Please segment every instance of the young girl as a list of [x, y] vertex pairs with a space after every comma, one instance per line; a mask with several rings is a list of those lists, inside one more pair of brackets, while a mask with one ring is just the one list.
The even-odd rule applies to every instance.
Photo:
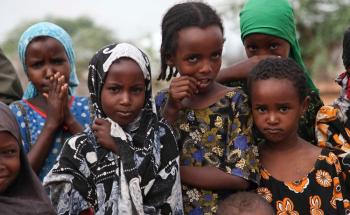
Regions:
[[28, 163], [26, 155], [22, 147], [22, 143], [18, 125], [14, 116], [6, 105], [0, 102], [0, 137], [1, 141], [0, 146], [0, 175], [1, 179], [0, 184], [0, 208], [1, 214], [14, 215], [44, 215], [55, 214], [54, 210], [51, 205], [49, 200], [40, 182]]
[[[162, 22], [162, 33], [161, 56], [162, 70], [159, 79], [169, 79], [178, 72], [180, 76], [172, 79], [169, 89], [157, 94], [156, 103], [158, 109], [177, 132], [180, 147], [181, 169], [181, 180], [183, 185], [184, 205], [185, 214], [215, 214], [218, 202], [236, 190], [247, 189], [258, 181], [258, 171], [257, 148], [252, 143], [251, 128], [252, 124], [251, 115], [246, 96], [241, 90], [226, 87], [216, 82], [215, 79], [221, 65], [221, 56], [224, 42], [222, 21], [210, 6], [200, 2], [189, 2], [174, 5], [165, 15]], [[166, 75], [169, 68], [170, 73]]]
[[28, 155], [29, 162], [34, 170], [42, 180], [52, 167], [66, 139], [72, 135], [82, 131], [83, 127], [87, 127], [90, 123], [88, 98], [74, 96], [74, 90], [78, 84], [75, 68], [75, 59], [71, 39], [69, 35], [60, 27], [52, 23], [42, 22], [29, 27], [22, 35], [19, 42], [19, 55], [25, 72], [29, 79], [29, 83], [22, 100], [15, 102], [10, 105], [11, 110], [16, 116], [21, 132], [25, 151]]
[[315, 144], [315, 120], [317, 112], [322, 105], [322, 102], [319, 96], [318, 90], [312, 81], [302, 60], [300, 49], [296, 34], [295, 20], [292, 7], [287, 0], [247, 0], [240, 14], [240, 22], [241, 36], [248, 59], [220, 72], [217, 79], [220, 82], [232, 82], [228, 85], [237, 85], [237, 80], [246, 79], [250, 71], [260, 60], [268, 57], [277, 56], [284, 58], [288, 57], [294, 59], [303, 70], [307, 78], [307, 83], [310, 90], [310, 102], [307, 110], [304, 116], [300, 119], [299, 126], [299, 134], [306, 140]]
[[334, 153], [326, 149], [322, 149], [309, 143], [298, 135], [298, 121], [306, 110], [309, 101], [307, 80], [301, 68], [291, 59], [267, 59], [259, 63], [252, 71], [248, 79], [248, 88], [255, 125], [263, 135], [265, 140], [260, 149], [262, 168], [260, 185], [257, 191], [269, 201], [278, 214], [346, 214], [350, 211], [349, 196], [349, 184], [344, 182], [349, 178], [349, 170]]
[[349, 76], [350, 78], [350, 27], [344, 32], [343, 43], [343, 52], [342, 57], [344, 66], [346, 71], [342, 73], [336, 78], [336, 82], [342, 87], [341, 91], [340, 96], [336, 99], [332, 105], [326, 105], [321, 107], [317, 115], [316, 122], [316, 136], [318, 141], [318, 145], [322, 147], [327, 147], [335, 149], [339, 149], [346, 153], [350, 152], [350, 87]]
[[44, 185], [48, 188], [51, 199], [59, 214], [94, 214], [183, 214], [179, 170], [179, 155], [174, 135], [165, 123], [159, 122], [153, 108], [151, 85], [151, 74], [149, 61], [145, 54], [129, 43], [107, 45], [95, 54], [90, 63], [88, 85], [93, 106], [95, 119], [92, 127], [85, 132], [72, 137], [65, 145], [57, 164], [45, 179]]

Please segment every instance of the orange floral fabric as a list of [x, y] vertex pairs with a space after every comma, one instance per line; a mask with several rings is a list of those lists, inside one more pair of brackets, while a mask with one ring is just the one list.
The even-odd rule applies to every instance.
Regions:
[[256, 189], [257, 193], [263, 196], [273, 207], [277, 215], [287, 215], [291, 214], [296, 215], [303, 215], [307, 214], [316, 215], [341, 214], [348, 214], [350, 211], [350, 185], [348, 181], [345, 184], [345, 180], [349, 174], [349, 165], [334, 153], [327, 149], [323, 149], [316, 162], [313, 170], [304, 177], [302, 179], [290, 182], [283, 182], [274, 178], [266, 169], [262, 168], [260, 172], [261, 176], [261, 181], [260, 186]]

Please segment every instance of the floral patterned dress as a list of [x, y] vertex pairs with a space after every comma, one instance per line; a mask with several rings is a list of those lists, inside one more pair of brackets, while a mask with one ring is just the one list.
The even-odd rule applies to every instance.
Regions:
[[[216, 167], [229, 174], [240, 177], [257, 184], [259, 179], [258, 164], [258, 154], [257, 147], [252, 144], [252, 137], [251, 133], [252, 123], [251, 113], [248, 104], [246, 95], [239, 89], [235, 88], [215, 103], [207, 108], [194, 110], [190, 109], [185, 109], [180, 111], [178, 119], [173, 125], [174, 129], [177, 133], [180, 150], [180, 161], [182, 166], [193, 166], [198, 167], [207, 166]], [[233, 192], [232, 190], [220, 191], [208, 190], [200, 189], [182, 184], [182, 188], [185, 214], [215, 214], [218, 206], [218, 202]], [[158, 93], [156, 97], [156, 102], [157, 110], [162, 112], [168, 96], [168, 91], [165, 90]]]
[[[25, 152], [28, 153], [33, 145], [37, 142], [36, 141], [42, 130], [46, 120], [46, 114], [42, 112], [39, 108], [35, 106], [27, 100], [23, 99], [24, 100], [17, 101], [11, 104], [10, 107], [11, 111], [15, 114], [18, 124], [19, 124]], [[62, 148], [63, 144], [72, 134], [63, 128], [56, 133], [52, 147], [39, 172], [38, 173], [41, 182], [53, 166]], [[78, 122], [85, 128], [89, 127], [90, 121], [89, 99], [86, 97], [78, 97], [72, 96], [69, 105], [72, 113]]]
[[262, 168], [260, 186], [257, 190], [257, 193], [261, 194], [266, 200], [270, 202], [276, 212], [277, 215], [287, 215], [285, 214], [299, 215], [312, 214], [310, 215], [350, 214], [350, 197], [349, 182], [345, 182], [349, 176], [349, 164], [346, 164], [333, 153], [326, 149], [323, 149], [316, 162], [313, 169], [303, 178], [299, 180], [291, 182], [283, 182], [274, 178], [266, 169]]

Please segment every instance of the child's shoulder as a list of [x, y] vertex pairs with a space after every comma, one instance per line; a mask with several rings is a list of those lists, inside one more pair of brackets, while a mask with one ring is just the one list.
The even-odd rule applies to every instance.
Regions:
[[232, 98], [234, 97], [239, 98], [247, 98], [247, 94], [244, 92], [243, 88], [239, 87], [227, 87], [228, 89], [227, 94], [226, 92], [225, 97]]
[[80, 106], [84, 105], [88, 105], [90, 103], [90, 99], [89, 97], [79, 96], [74, 96], [72, 100], [73, 104]]
[[166, 89], [162, 89], [157, 92], [155, 96], [155, 103], [157, 107], [164, 106], [165, 103], [168, 98], [169, 94], [169, 90], [167, 87]]
[[16, 117], [16, 118], [21, 117], [25, 115], [27, 114], [25, 113], [31, 110], [29, 109], [31, 109], [29, 105], [26, 101], [27, 100], [17, 100], [19, 101], [15, 101], [10, 104], [9, 107], [12, 112]]

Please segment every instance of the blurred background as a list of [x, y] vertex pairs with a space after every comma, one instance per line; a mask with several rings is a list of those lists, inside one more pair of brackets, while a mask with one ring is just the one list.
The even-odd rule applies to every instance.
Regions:
[[[130, 42], [145, 51], [150, 56], [154, 83], [154, 92], [161, 88], [167, 87], [168, 83], [156, 81], [160, 67], [160, 59], [159, 50], [161, 39], [160, 26], [163, 15], [172, 5], [184, 1], [166, 0], [130, 0], [126, 1], [122, 0], [53, 0], [49, 1], [41, 0], [24, 1], [20, 0], [2, 0], [0, 11], [0, 46], [16, 68], [25, 89], [27, 81], [18, 57], [17, 47], [19, 38], [24, 30], [32, 24], [41, 21], [51, 21], [61, 26], [70, 34], [73, 39], [77, 62], [77, 69], [80, 81], [78, 95], [87, 95], [87, 65], [94, 52], [103, 46], [113, 42]], [[350, 24], [350, 0], [291, 0], [296, 15], [298, 35], [304, 60], [320, 92], [325, 104], [329, 104], [338, 96], [340, 88], [333, 80], [341, 72], [345, 70], [341, 62], [343, 33]], [[226, 39], [223, 56], [223, 67], [236, 63], [246, 57], [240, 37], [239, 26], [239, 12], [245, 0], [208, 0], [204, 2], [214, 7], [223, 19]]]

